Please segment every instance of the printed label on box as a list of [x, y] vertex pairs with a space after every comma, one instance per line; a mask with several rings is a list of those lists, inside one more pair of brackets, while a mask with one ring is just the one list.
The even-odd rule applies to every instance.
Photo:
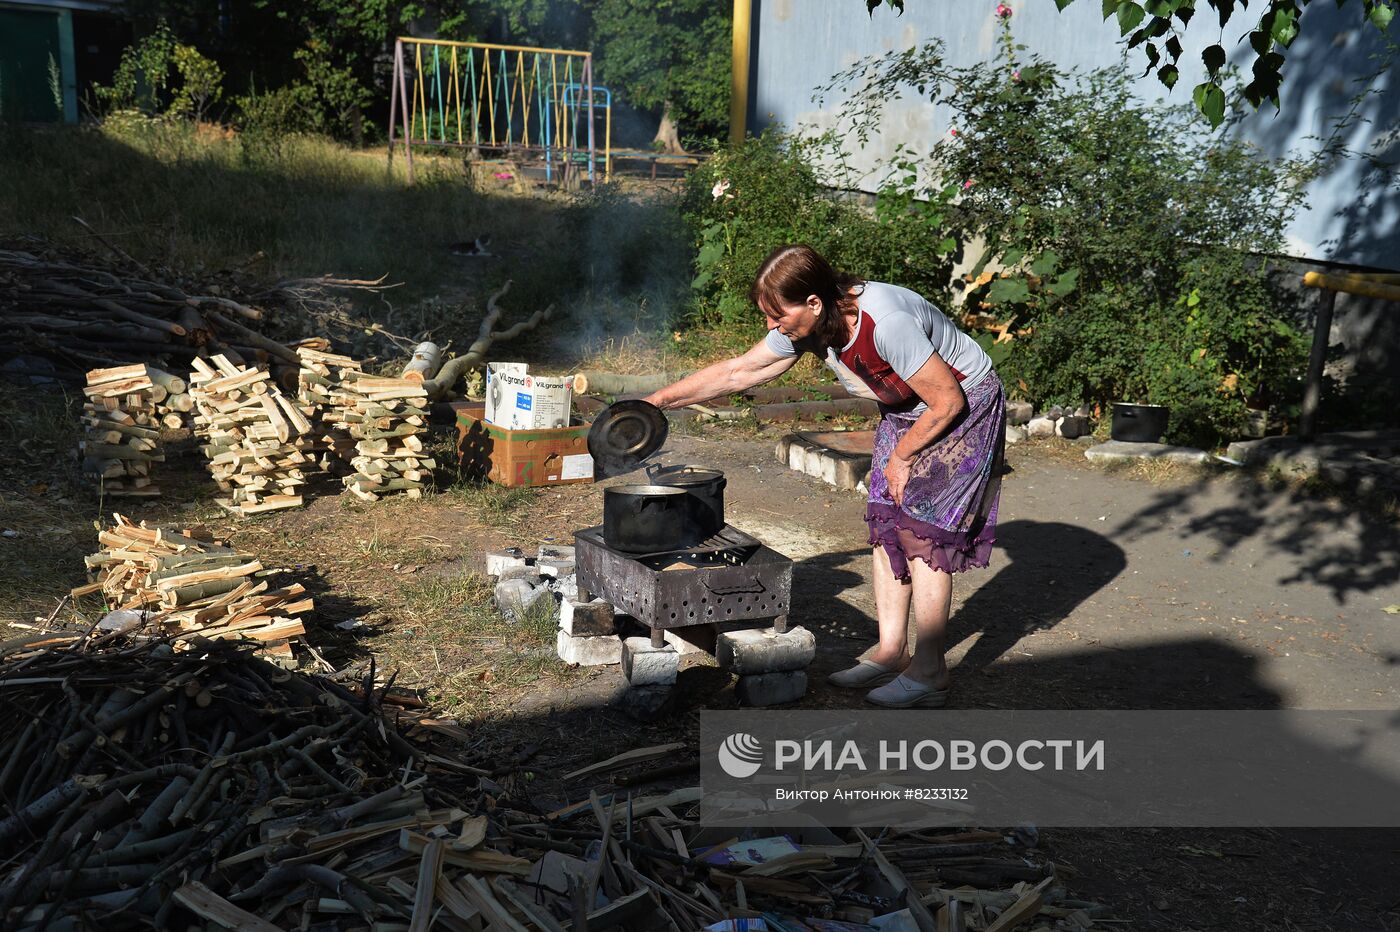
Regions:
[[561, 473], [562, 480], [590, 478], [594, 475], [594, 465], [592, 456], [586, 453], [581, 454], [564, 455]]
[[536, 376], [528, 373], [528, 366], [522, 363], [492, 363], [487, 366], [485, 418], [488, 422], [510, 430], [533, 429], [554, 429], [566, 427], [570, 424], [573, 376]]

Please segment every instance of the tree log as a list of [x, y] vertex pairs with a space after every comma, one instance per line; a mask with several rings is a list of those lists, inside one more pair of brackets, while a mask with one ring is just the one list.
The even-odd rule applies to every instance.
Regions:
[[576, 375], [575, 392], [579, 394], [589, 393], [594, 394], [611, 395], [641, 392], [652, 392], [672, 384], [690, 374], [690, 372], [667, 372], [639, 375], [622, 375], [594, 370], [581, 372]]
[[401, 374], [401, 379], [421, 382], [432, 378], [438, 371], [442, 364], [442, 351], [437, 345], [431, 342], [422, 342], [416, 346], [412, 358]]

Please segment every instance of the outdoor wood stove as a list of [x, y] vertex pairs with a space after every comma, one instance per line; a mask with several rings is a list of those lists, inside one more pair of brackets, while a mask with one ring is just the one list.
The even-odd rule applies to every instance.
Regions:
[[625, 554], [606, 545], [602, 525], [575, 531], [575, 556], [579, 601], [587, 601], [598, 596], [650, 628], [652, 643], [659, 648], [664, 642], [664, 630], [713, 623], [771, 619], [777, 633], [788, 630], [793, 561], [729, 524], [703, 543], [683, 549], [646, 554]]

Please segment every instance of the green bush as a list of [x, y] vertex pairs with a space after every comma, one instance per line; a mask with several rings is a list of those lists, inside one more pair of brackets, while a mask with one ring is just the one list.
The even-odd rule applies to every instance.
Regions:
[[939, 178], [959, 191], [946, 213], [948, 227], [962, 243], [975, 244], [966, 305], [1008, 319], [1022, 335], [999, 367], [1013, 392], [1041, 404], [1126, 401], [1172, 405], [1171, 439], [1210, 444], [1239, 430], [1246, 406], [1286, 406], [1295, 398], [1306, 353], [1302, 338], [1285, 321], [1281, 296], [1269, 289], [1266, 256], [1280, 250], [1284, 230], [1301, 201], [1300, 167], [1272, 160], [1209, 129], [1192, 108], [1143, 103], [1132, 94], [1132, 77], [1121, 67], [1066, 73], [1013, 43], [1009, 18], [1003, 18], [1000, 52], [995, 60], [960, 69], [946, 65], [939, 42], [863, 62], [834, 78], [830, 87], [857, 87], [842, 112], [859, 140], [871, 132], [886, 102], [911, 88], [954, 113], [954, 129], [919, 160], [926, 176]]
[[200, 121], [222, 96], [223, 69], [192, 46], [179, 43], [165, 23], [161, 21], [152, 33], [135, 42], [124, 50], [110, 86], [95, 85], [92, 91], [106, 115], [135, 111], [146, 117], [157, 117], [163, 114]]
[[826, 257], [835, 267], [866, 278], [900, 284], [925, 294], [937, 304], [945, 301], [955, 243], [943, 232], [942, 201], [910, 198], [904, 173], [880, 193], [873, 208], [860, 206], [833, 189], [831, 178], [816, 167], [824, 155], [832, 154], [833, 138], [805, 139], [770, 129], [736, 147], [722, 150], [689, 175], [681, 206], [697, 248], [694, 317], [702, 327], [722, 328], [755, 339], [765, 331], [762, 318], [748, 301], [748, 291], [759, 265], [773, 248], [784, 243], [806, 243]]

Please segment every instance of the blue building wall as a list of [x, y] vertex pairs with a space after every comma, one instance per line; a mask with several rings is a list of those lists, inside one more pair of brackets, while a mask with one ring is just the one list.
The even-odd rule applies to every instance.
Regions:
[[[995, 0], [908, 0], [902, 17], [883, 7], [868, 18], [863, 0], [754, 0], [751, 70], [750, 126], [755, 130], [770, 125], [832, 127], [840, 98], [814, 103], [813, 90], [865, 56], [906, 49], [934, 39], [944, 40], [949, 64], [966, 65], [992, 57], [996, 42]], [[1315, 153], [1362, 88], [1358, 81], [1375, 73], [1383, 60], [1385, 44], [1374, 29], [1363, 22], [1359, 2], [1338, 10], [1333, 3], [1311, 3], [1287, 61], [1281, 111], [1267, 105], [1231, 130], [1273, 155]], [[1309, 206], [1290, 227], [1288, 253], [1298, 258], [1400, 270], [1400, 181], [1392, 174], [1371, 169], [1368, 160], [1346, 157], [1309, 188]], [[1115, 64], [1123, 53], [1116, 22], [1103, 22], [1097, 1], [1079, 0], [1060, 13], [1052, 0], [1009, 0], [1017, 41], [1065, 68], [1092, 68]], [[888, 105], [882, 126], [865, 151], [857, 152], [852, 164], [865, 174], [857, 187], [873, 191], [880, 177], [879, 167], [901, 143], [922, 151], [950, 129], [950, 114], [923, 101], [906, 98]], [[1374, 81], [1343, 141], [1347, 148], [1389, 161], [1400, 160], [1400, 88], [1394, 63]], [[1258, 10], [1247, 7], [1222, 39], [1215, 14], [1203, 5], [1183, 38], [1182, 77], [1171, 95], [1152, 75], [1136, 84], [1143, 99], [1189, 103], [1192, 87], [1204, 78], [1199, 52], [1219, 40], [1243, 64], [1240, 41]], [[1146, 61], [1133, 49], [1128, 63], [1140, 71]]]

